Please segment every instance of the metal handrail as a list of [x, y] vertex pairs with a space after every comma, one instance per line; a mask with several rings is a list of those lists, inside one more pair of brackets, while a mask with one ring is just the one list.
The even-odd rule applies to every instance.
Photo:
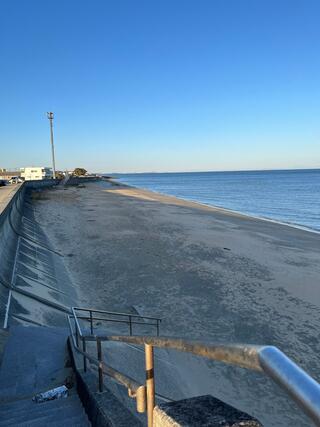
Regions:
[[[92, 357], [89, 353], [85, 351], [86, 347], [86, 337], [80, 335], [82, 340], [83, 346], [83, 351], [79, 346], [79, 342], [77, 338], [75, 339], [73, 330], [72, 326], [71, 317], [75, 320], [73, 316], [68, 315], [67, 317], [71, 334], [71, 338], [74, 349], [81, 354], [84, 358], [84, 371], [88, 370], [87, 369], [87, 360], [98, 368], [99, 378], [99, 391], [103, 391], [103, 374], [107, 375], [115, 380], [119, 383], [127, 388], [129, 397], [136, 398], [138, 412], [145, 412], [146, 408], [146, 394], [145, 385], [141, 385], [136, 381], [128, 376], [123, 374], [115, 369], [105, 364], [102, 359], [101, 342], [97, 338], [98, 358]], [[78, 331], [78, 334], [81, 334], [81, 331]]]
[[318, 426], [320, 426], [320, 385], [302, 369], [276, 347], [272, 346], [260, 346], [239, 344], [235, 345], [214, 344], [180, 338], [175, 338], [144, 336], [99, 336], [99, 340], [104, 341], [115, 341], [140, 345], [144, 345], [148, 347], [168, 348], [185, 352], [249, 369], [262, 372], [266, 374], [275, 382], [286, 391], [289, 395], [315, 423]]
[[154, 336], [94, 335], [83, 335], [77, 318], [75, 315], [76, 337], [80, 336], [83, 342], [94, 341], [101, 347], [101, 343], [105, 341], [115, 341], [130, 344], [142, 345], [145, 347], [148, 424], [149, 427], [153, 426], [153, 410], [155, 403], [153, 347], [172, 349], [200, 356], [267, 374], [272, 380], [285, 390], [288, 394], [316, 424], [320, 427], [320, 386], [317, 382], [276, 347], [238, 344], [232, 345], [216, 344], [193, 340], [186, 340], [182, 338], [175, 338]]
[[[146, 316], [139, 315], [128, 313], [107, 311], [105, 310], [98, 310], [90, 308], [71, 307], [72, 313], [76, 320], [78, 325], [79, 332], [80, 334], [81, 328], [79, 324], [78, 319], [86, 320], [90, 323], [90, 327], [91, 335], [93, 335], [93, 321], [96, 320], [108, 322], [125, 323], [129, 325], [129, 331], [130, 335], [133, 335], [133, 324], [141, 324], [156, 327], [157, 332], [157, 336], [159, 336], [160, 330], [160, 324], [162, 320], [161, 318]], [[110, 316], [118, 316], [122, 319], [105, 318], [93, 316], [94, 313], [104, 314]], [[76, 313], [77, 311], [90, 313], [88, 317], [82, 315], [80, 316]], [[132, 319], [142, 320], [146, 319], [155, 321], [154, 323], [148, 322], [139, 322]], [[123, 316], [127, 318], [127, 320], [123, 320]]]
[[82, 333], [81, 329], [77, 316], [75, 312], [75, 308], [73, 306], [71, 309], [75, 323], [76, 329], [76, 333], [78, 333], [82, 338]]
[[8, 297], [6, 307], [5, 316], [3, 326], [4, 329], [6, 329], [8, 328], [9, 314], [10, 307], [11, 305], [12, 291], [10, 288], [8, 295]]
[[262, 372], [263, 370], [259, 363], [258, 352], [264, 346], [246, 345], [237, 344], [235, 345], [226, 345], [222, 344], [206, 343], [195, 340], [186, 340], [182, 338], [160, 337], [149, 336], [101, 335], [82, 335], [88, 341], [96, 341], [98, 338], [101, 342], [108, 341], [113, 341], [122, 342], [130, 344], [143, 345], [149, 345], [160, 348], [167, 348], [189, 353], [230, 364], [236, 365], [240, 367]]
[[[97, 317], [92, 317], [92, 320], [98, 321], [102, 321], [119, 323], [123, 323], [127, 324], [129, 323], [128, 320], [122, 320], [109, 318]], [[147, 325], [156, 326], [156, 324], [155, 323], [141, 322], [133, 321], [132, 319], [131, 324]], [[77, 316], [77, 319], [90, 321], [91, 319], [90, 317], [86, 316]]]
[[116, 315], [127, 316], [129, 315], [133, 317], [143, 318], [148, 319], [157, 320], [161, 321], [162, 319], [160, 318], [148, 316], [131, 314], [132, 313], [116, 312], [109, 311], [103, 310], [101, 310], [89, 308], [71, 307], [75, 310], [78, 311], [85, 311], [90, 312], [103, 313], [112, 315]]

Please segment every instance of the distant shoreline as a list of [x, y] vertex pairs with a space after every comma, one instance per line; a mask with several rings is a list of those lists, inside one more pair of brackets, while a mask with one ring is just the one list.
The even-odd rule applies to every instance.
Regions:
[[315, 168], [305, 168], [273, 169], [252, 169], [230, 170], [216, 170], [194, 171], [167, 171], [159, 172], [161, 171], [139, 172], [116, 172], [108, 174], [104, 173], [101, 175], [103, 176], [110, 175], [108, 176], [127, 175], [132, 175], [155, 174], [181, 174], [214, 173], [240, 173], [245, 172], [243, 173], [254, 172], [281, 172], [281, 171], [285, 172], [310, 171], [320, 171], [320, 166]]

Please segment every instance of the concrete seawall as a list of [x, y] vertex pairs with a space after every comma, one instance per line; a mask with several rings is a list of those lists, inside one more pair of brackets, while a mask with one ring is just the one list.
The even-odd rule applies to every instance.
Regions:
[[64, 266], [62, 255], [53, 248], [40, 224], [35, 220], [33, 197], [43, 189], [55, 186], [56, 182], [52, 180], [32, 181], [24, 183], [14, 195], [0, 215], [0, 325], [5, 327], [9, 324], [23, 322], [41, 324], [65, 324], [65, 313], [75, 299], [75, 293], [72, 287], [70, 279]]
[[15, 194], [4, 209], [0, 217], [0, 279], [1, 283], [0, 292], [0, 321], [2, 326], [4, 320], [7, 302], [10, 289], [9, 288], [12, 282], [15, 258], [18, 241], [18, 236], [12, 228], [12, 218], [14, 217], [15, 226], [18, 230], [20, 227], [21, 215], [17, 214], [17, 209], [21, 210], [26, 187], [24, 184]]

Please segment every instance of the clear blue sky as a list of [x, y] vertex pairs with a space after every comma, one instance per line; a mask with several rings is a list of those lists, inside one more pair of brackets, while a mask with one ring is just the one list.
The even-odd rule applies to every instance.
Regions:
[[93, 171], [108, 172], [221, 170], [320, 167], [320, 1], [314, 0], [125, 0], [54, 0], [2, 0], [0, 8], [0, 167], [19, 167], [27, 165], [50, 165], [49, 126], [45, 111], [54, 111], [57, 167], [62, 169], [82, 166]]

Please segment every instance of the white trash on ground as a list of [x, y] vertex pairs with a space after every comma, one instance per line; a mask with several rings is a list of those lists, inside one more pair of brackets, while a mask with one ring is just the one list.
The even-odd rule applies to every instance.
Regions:
[[37, 394], [31, 399], [37, 403], [41, 403], [46, 401], [58, 399], [63, 398], [67, 398], [68, 396], [68, 388], [64, 385], [63, 385], [47, 391], [42, 393]]

